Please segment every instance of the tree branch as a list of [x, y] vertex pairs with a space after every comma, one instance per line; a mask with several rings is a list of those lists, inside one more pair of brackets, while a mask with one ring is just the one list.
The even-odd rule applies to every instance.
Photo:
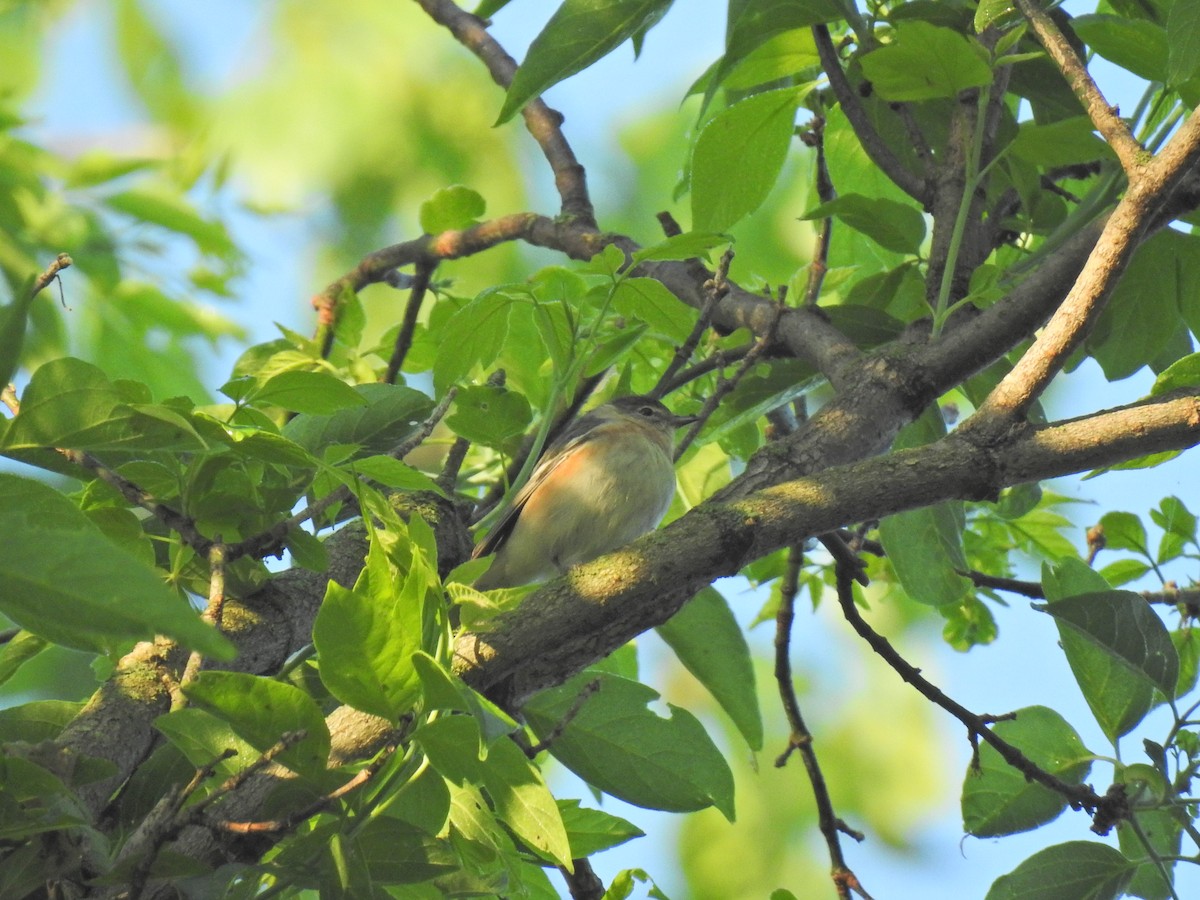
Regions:
[[1031, 0], [1016, 0], [1016, 6], [1029, 22], [1037, 37], [1064, 76], [1095, 126], [1115, 152], [1125, 172], [1132, 177], [1148, 158], [1148, 154], [1135, 139], [1119, 115], [1117, 109], [1109, 104], [1066, 38], [1050, 16]]
[[[561, 213], [595, 232], [596, 224], [586, 182], [586, 174], [561, 130], [563, 115], [549, 107], [539, 98], [528, 102], [522, 111], [526, 127], [541, 149], [554, 174], [556, 186], [562, 201]], [[416, 0], [422, 9], [436, 22], [449, 30], [453, 37], [482, 61], [497, 84], [503, 88], [509, 88], [517, 65], [487, 30], [484, 22], [448, 0]]]
[[932, 199], [931, 191], [926, 179], [910, 171], [892, 151], [873, 126], [843, 70], [827, 26], [822, 23], [811, 27], [821, 65], [829, 79], [830, 85], [843, 111], [869, 157], [896, 185], [924, 206], [928, 206]]

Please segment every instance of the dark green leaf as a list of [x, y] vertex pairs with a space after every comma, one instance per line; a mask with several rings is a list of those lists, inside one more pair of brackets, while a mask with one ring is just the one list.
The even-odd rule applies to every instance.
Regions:
[[1150, 21], [1105, 14], [1087, 14], [1073, 17], [1071, 25], [1078, 37], [1099, 55], [1138, 76], [1150, 81], [1166, 81], [1169, 48], [1166, 33], [1162, 27]]
[[1200, 281], [1200, 237], [1165, 228], [1139, 246], [1112, 294], [1087, 343], [1087, 347], [1093, 354], [1110, 380], [1126, 377], [1152, 361], [1177, 332], [1180, 312], [1193, 330], [1200, 327], [1200, 298], [1193, 286]]
[[803, 219], [812, 220], [834, 217], [871, 238], [884, 247], [895, 252], [914, 254], [919, 251], [925, 236], [925, 221], [921, 212], [912, 206], [884, 198], [872, 198], [850, 193], [823, 204], [804, 214]]
[[[961, 802], [964, 831], [977, 837], [1000, 836], [1029, 830], [1054, 819], [1066, 808], [1067, 802], [1061, 795], [1029, 779], [1021, 772], [1011, 766], [989, 745], [981, 741], [978, 770], [969, 766], [963, 786]], [[1016, 720], [998, 722], [992, 728], [996, 735], [1019, 749], [1033, 764], [1070, 784], [1082, 784], [1091, 768], [1092, 752], [1085, 747], [1075, 730], [1054, 710], [1040, 705], [1016, 711]]]
[[[669, 704], [670, 718], [661, 718], [645, 706], [659, 695], [649, 687], [613, 675], [585, 672], [562, 686], [539, 694], [523, 708], [528, 722], [540, 738], [556, 733], [550, 753], [592, 786], [635, 805], [671, 811], [691, 811], [714, 805], [732, 822], [733, 816], [733, 779], [727, 764], [701, 725], [689, 712]], [[600, 682], [599, 691], [587, 698], [576, 716], [558, 733], [581, 692], [594, 678]]]
[[435, 390], [440, 394], [453, 384], [464, 379], [476, 365], [487, 367], [494, 362], [504, 345], [509, 329], [508, 322], [512, 298], [498, 289], [484, 292], [454, 313], [439, 330], [440, 343], [433, 371]]
[[1050, 847], [1031, 856], [1011, 872], [997, 879], [988, 891], [985, 900], [1111, 900], [1120, 897], [1132, 878], [1137, 867], [1115, 849], [1103, 844], [1087, 841], [1073, 841]]
[[1053, 615], [1061, 624], [1070, 627], [1126, 666], [1130, 673], [1145, 679], [1169, 697], [1173, 696], [1178, 675], [1178, 659], [1165, 626], [1142, 597], [1127, 591], [1107, 591], [1070, 596], [1035, 608]]
[[671, 0], [565, 0], [532, 43], [525, 59], [513, 77], [496, 124], [506, 122], [528, 102], [556, 83], [586, 68], [660, 17], [671, 4]]
[[572, 858], [583, 858], [624, 843], [632, 839], [644, 836], [644, 832], [626, 820], [602, 811], [581, 807], [578, 800], [558, 800], [558, 806], [569, 837]]
[[473, 442], [495, 447], [501, 447], [507, 440], [523, 433], [532, 421], [532, 412], [528, 401], [524, 395], [518, 392], [485, 385], [467, 387], [460, 391], [454, 402], [454, 412], [446, 417], [446, 423], [456, 434]]
[[658, 280], [648, 278], [630, 277], [621, 280], [616, 286], [612, 296], [613, 309], [623, 315], [646, 323], [653, 330], [678, 343], [682, 343], [690, 333], [698, 315], [697, 311], [680, 300]]
[[954, 97], [964, 90], [983, 86], [991, 82], [991, 70], [986, 60], [988, 55], [978, 43], [953, 30], [916, 20], [897, 23], [895, 40], [891, 43], [861, 57], [863, 73], [881, 98], [888, 101], [915, 101]]
[[44, 484], [0, 473], [0, 533], [5, 534], [5, 551], [0, 557], [0, 610], [16, 623], [47, 640], [81, 649], [109, 654], [131, 640], [149, 640], [161, 633], [201, 652], [228, 660], [235, 654], [232, 645], [165, 586], [159, 575], [136, 557], [111, 542], [68, 499]]
[[1029, 121], [1021, 123], [1016, 137], [1009, 146], [1009, 152], [1038, 167], [1049, 168], [1079, 164], [1114, 157], [1111, 148], [1096, 134], [1091, 120], [1083, 115], [1044, 124]]
[[305, 371], [288, 371], [273, 376], [251, 395], [254, 402], [278, 406], [289, 411], [317, 415], [331, 415], [342, 409], [366, 405], [364, 398], [350, 385], [338, 378], [325, 372]]
[[711, 586], [703, 589], [669, 621], [656, 629], [684, 665], [710, 692], [733, 721], [752, 751], [761, 750], [763, 745], [763, 725], [757, 697], [753, 665], [745, 638], [724, 597]]
[[1167, 75], [1167, 83], [1171, 86], [1179, 86], [1200, 74], [1200, 5], [1184, 2], [1175, 2], [1171, 6], [1166, 25], [1166, 32], [1168, 44]]
[[407, 387], [383, 384], [363, 384], [353, 389], [367, 405], [341, 409], [332, 415], [298, 415], [283, 428], [283, 435], [318, 456], [331, 445], [359, 445], [368, 453], [385, 452], [400, 444], [431, 411], [433, 403], [426, 395]]
[[691, 206], [693, 227], [703, 231], [722, 232], [759, 207], [777, 180], [792, 140], [798, 106], [809, 87], [767, 91], [738, 102], [721, 111], [706, 124], [696, 140], [691, 167]]

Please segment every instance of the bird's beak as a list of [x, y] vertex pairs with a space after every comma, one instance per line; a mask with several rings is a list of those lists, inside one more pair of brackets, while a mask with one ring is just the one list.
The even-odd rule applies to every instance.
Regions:
[[693, 423], [699, 420], [700, 416], [673, 416], [672, 423], [675, 428], [679, 428]]

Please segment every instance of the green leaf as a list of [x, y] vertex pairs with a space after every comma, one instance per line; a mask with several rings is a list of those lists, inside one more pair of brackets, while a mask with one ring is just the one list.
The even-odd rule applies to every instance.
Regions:
[[125, 214], [140, 223], [152, 223], [190, 238], [203, 253], [222, 258], [234, 258], [240, 253], [222, 224], [204, 219], [180, 194], [168, 185], [144, 185], [111, 195], [104, 202], [112, 210]]
[[1072, 841], [1049, 847], [1028, 858], [1011, 872], [997, 879], [987, 893], [985, 900], [1104, 900], [1119, 897], [1133, 878], [1136, 866], [1115, 849], [1103, 844], [1087, 841]]
[[1179, 389], [1194, 387], [1200, 384], [1200, 353], [1193, 353], [1174, 362], [1158, 375], [1150, 392], [1153, 397]]
[[1148, 538], [1143, 524], [1136, 515], [1125, 512], [1108, 512], [1101, 518], [1100, 523], [1103, 529], [1106, 549], [1131, 550], [1143, 555], [1148, 555]]
[[557, 800], [558, 805], [569, 840], [572, 859], [583, 858], [624, 843], [632, 839], [644, 836], [644, 832], [626, 820], [603, 811], [581, 807], [578, 800]]
[[0, 686], [9, 680], [20, 668], [23, 664], [37, 655], [48, 646], [49, 642], [26, 630], [22, 630], [0, 648]]
[[910, 205], [883, 198], [872, 198], [850, 193], [838, 197], [807, 212], [801, 218], [805, 220], [817, 220], [832, 216], [871, 238], [887, 249], [901, 253], [918, 254], [925, 237], [926, 229], [924, 217], [920, 211]]
[[421, 204], [419, 215], [420, 226], [426, 234], [435, 235], [445, 231], [463, 229], [475, 224], [486, 211], [486, 203], [480, 193], [461, 185], [454, 185], [436, 191], [430, 199]]
[[963, 90], [985, 86], [991, 81], [991, 70], [986, 60], [987, 54], [978, 43], [953, 30], [916, 20], [897, 22], [894, 42], [861, 56], [861, 63], [864, 75], [872, 84], [874, 90], [882, 99], [892, 102], [915, 101], [955, 97]]
[[26, 741], [32, 744], [57, 739], [65, 727], [75, 718], [84, 704], [57, 700], [43, 700], [30, 702], [0, 710], [0, 742]]
[[[1067, 802], [1061, 795], [1029, 779], [1021, 772], [1007, 763], [994, 748], [981, 740], [978, 770], [969, 766], [963, 785], [961, 804], [964, 831], [977, 837], [992, 837], [1030, 830], [1054, 819], [1066, 808]], [[1015, 720], [998, 722], [992, 728], [996, 735], [1019, 749], [1033, 764], [1070, 784], [1081, 785], [1090, 771], [1093, 753], [1085, 747], [1076, 731], [1054, 710], [1040, 705], [1017, 710]]]
[[1172, 86], [1179, 86], [1200, 74], [1200, 6], [1194, 3], [1176, 2], [1171, 5], [1166, 24], [1166, 33], [1168, 45], [1167, 72], [1167, 85]]
[[588, 67], [638, 32], [657, 21], [671, 4], [671, 0], [565, 0], [532, 43], [524, 60], [514, 75], [496, 124], [505, 123], [528, 102], [556, 83]]
[[490, 745], [486, 760], [482, 764], [483, 783], [494, 806], [496, 814], [526, 844], [549, 860], [559, 865], [569, 865], [572, 857], [567, 832], [557, 805], [538, 770], [511, 739], [506, 736], [496, 740]]
[[466, 378], [476, 364], [486, 368], [495, 361], [505, 343], [509, 329], [509, 316], [513, 299], [499, 289], [485, 291], [453, 314], [440, 330], [440, 343], [434, 367], [434, 386], [438, 394], [443, 393], [449, 386]]
[[429, 476], [393, 457], [384, 455], [376, 455], [357, 460], [351, 464], [353, 469], [359, 475], [376, 481], [390, 488], [411, 491], [429, 491], [442, 494], [441, 490]]
[[[1127, 665], [1073, 629], [1060, 625], [1059, 630], [1061, 646], [1084, 697], [1102, 730], [1113, 741], [1137, 725], [1153, 705], [1154, 688], [1148, 680], [1130, 677]], [[1103, 578], [1080, 560], [1067, 558], [1052, 567], [1043, 565], [1042, 582], [1047, 598], [1052, 603], [1066, 597], [1107, 590], [1109, 586]]]
[[731, 243], [731, 238], [727, 235], [698, 231], [692, 231], [672, 236], [659, 243], [641, 249], [632, 254], [632, 265], [636, 267], [641, 262], [667, 260], [686, 260], [696, 258], [708, 259], [709, 251]]
[[[1149, 900], [1169, 900], [1173, 896], [1177, 896], [1163, 877], [1158, 860], [1170, 874], [1175, 863], [1170, 859], [1180, 854], [1183, 823], [1177, 811], [1165, 804], [1155, 808], [1144, 808], [1150, 804], [1162, 804], [1170, 789], [1160, 772], [1151, 765], [1136, 764], [1118, 767], [1117, 780], [1126, 786], [1132, 803], [1137, 831], [1129, 820], [1118, 822], [1118, 842], [1122, 853], [1131, 860], [1139, 863], [1138, 870], [1128, 889], [1129, 895]], [[1143, 842], [1143, 837], [1151, 844], [1148, 849]], [[1158, 861], [1148, 855], [1152, 850]]]
[[43, 364], [34, 373], [22, 397], [21, 410], [0, 436], [0, 449], [6, 452], [46, 447], [97, 450], [201, 449], [206, 445], [189, 419], [167, 406], [148, 404], [148, 389], [132, 382], [113, 382], [97, 367], [77, 359], [64, 357]]
[[1179, 661], [1165, 625], [1140, 595], [1126, 591], [1107, 591], [1067, 597], [1035, 608], [1053, 615], [1060, 624], [1072, 628], [1113, 657], [1126, 665], [1131, 673], [1150, 682], [1169, 698], [1173, 697], [1178, 675]]
[[422, 648], [423, 606], [427, 586], [422, 566], [412, 566], [401, 585], [380, 544], [372, 542], [365, 568], [351, 591], [331, 581], [313, 627], [313, 640], [319, 655], [322, 682], [336, 698], [355, 708], [395, 722], [419, 697], [420, 683], [411, 656]]
[[1054, 168], [1112, 158], [1114, 154], [1109, 146], [1096, 134], [1090, 119], [1085, 116], [1076, 116], [1049, 123], [1040, 124], [1035, 121], [1021, 122], [1016, 136], [1008, 148], [1009, 152], [1034, 165], [1045, 168]]
[[350, 385], [327, 372], [305, 371], [288, 371], [272, 376], [257, 390], [251, 394], [251, 399], [258, 404], [270, 404], [293, 412], [317, 415], [330, 415], [342, 409], [365, 405], [367, 401]]
[[532, 421], [532, 412], [527, 398], [521, 393], [487, 385], [467, 387], [460, 391], [454, 400], [454, 412], [445, 418], [446, 424], [457, 434], [472, 442], [500, 448], [509, 439], [524, 433]]
[[842, 18], [844, 12], [837, 0], [744, 0], [728, 4], [725, 53], [709, 79], [708, 97], [716, 90], [747, 56], [772, 38], [783, 33]]
[[165, 736], [168, 742], [183, 755], [192, 766], [197, 768], [211, 764], [229, 750], [234, 751], [232, 757], [218, 762], [215, 771], [219, 776], [228, 777], [250, 765], [258, 755], [256, 748], [236, 733], [227, 721], [197, 706], [188, 706], [163, 715], [154, 720], [154, 727]]
[[621, 280], [614, 289], [612, 300], [614, 310], [621, 314], [646, 323], [653, 330], [680, 344], [688, 337], [698, 316], [698, 312], [681, 301], [659, 281], [651, 278], [629, 277]]
[[[879, 524], [880, 537], [897, 576], [908, 595], [919, 602], [940, 606], [959, 602], [974, 590], [971, 581], [957, 572], [968, 568], [963, 547], [964, 515], [961, 503], [946, 502], [885, 517]], [[945, 424], [938, 409], [930, 406], [920, 418], [903, 430], [894, 442], [894, 450], [923, 446], [945, 435]]]
[[13, 300], [7, 305], [0, 308], [0, 385], [8, 385], [17, 369], [20, 361], [30, 308], [36, 296], [33, 291], [33, 283], [31, 281], [19, 287]]
[[1147, 20], [1103, 14], [1076, 15], [1072, 20], [1072, 27], [1080, 39], [1099, 55], [1147, 81], [1166, 81], [1169, 50], [1166, 31], [1160, 26]]
[[763, 745], [763, 724], [756, 691], [753, 665], [746, 640], [724, 597], [711, 586], [703, 589], [666, 623], [656, 629], [686, 668], [705, 686], [733, 721], [752, 751], [761, 750]]
[[0, 556], [0, 610], [17, 624], [44, 639], [75, 648], [109, 654], [133, 640], [148, 640], [160, 633], [204, 654], [228, 661], [236, 654], [232, 645], [177, 596], [167, 589], [158, 573], [104, 536], [68, 499], [43, 483], [0, 473], [0, 534], [5, 534], [5, 551]]
[[1086, 345], [1111, 381], [1126, 377], [1156, 358], [1178, 330], [1180, 314], [1193, 330], [1200, 327], [1200, 298], [1193, 286], [1200, 281], [1200, 237], [1165, 229], [1140, 245], [1114, 290]]
[[1014, 0], [980, 0], [975, 13], [974, 22], [975, 32], [980, 33], [990, 26], [1004, 27], [1020, 19], [1020, 14], [1015, 5]]
[[723, 232], [762, 204], [778, 178], [793, 138], [796, 114], [799, 104], [811, 88], [807, 86], [767, 91], [733, 104], [715, 115], [703, 128], [696, 140], [691, 163], [691, 206], [693, 227], [700, 231]]
[[[670, 718], [661, 718], [645, 706], [659, 695], [649, 687], [612, 675], [588, 671], [557, 688], [539, 694], [523, 708], [527, 721], [541, 739], [556, 733], [550, 748], [552, 755], [595, 788], [641, 807], [682, 812], [715, 806], [732, 822], [733, 818], [733, 781], [728, 765], [699, 722], [685, 710], [669, 704]], [[599, 681], [599, 690], [585, 700], [577, 715], [562, 727], [582, 691], [593, 680]]]
[[365, 401], [365, 405], [343, 408], [331, 415], [298, 415], [283, 428], [283, 435], [318, 456], [328, 447], [334, 445], [359, 445], [368, 453], [385, 452], [399, 445], [430, 414], [433, 404], [429, 397], [408, 387], [383, 384], [363, 384], [352, 389]]
[[361, 892], [351, 892], [350, 896], [394, 896], [389, 892], [377, 892], [371, 889], [383, 885], [416, 884], [453, 873], [460, 868], [459, 858], [449, 842], [440, 840], [401, 820], [387, 816], [373, 816], [365, 819], [365, 824], [354, 834], [353, 839], [356, 856], [363, 861], [370, 884], [354, 885]]
[[261, 752], [271, 749], [287, 733], [305, 731], [305, 737], [279, 755], [277, 760], [300, 774], [315, 776], [325, 771], [330, 747], [330, 735], [320, 709], [312, 697], [293, 685], [246, 673], [203, 671], [191, 684], [184, 686], [184, 693], [199, 707], [228, 722], [235, 732]]

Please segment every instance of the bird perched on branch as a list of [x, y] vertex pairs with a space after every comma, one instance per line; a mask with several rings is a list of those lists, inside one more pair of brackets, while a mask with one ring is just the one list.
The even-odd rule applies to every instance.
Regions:
[[574, 421], [540, 458], [527, 484], [520, 490], [510, 508], [474, 550], [472, 559], [496, 553], [492, 566], [474, 585], [481, 590], [514, 586], [545, 579], [618, 548], [655, 528], [669, 509], [676, 483], [672, 455], [674, 430], [697, 420], [695, 416], [676, 416], [658, 400], [647, 396], [627, 396], [614, 399]]

